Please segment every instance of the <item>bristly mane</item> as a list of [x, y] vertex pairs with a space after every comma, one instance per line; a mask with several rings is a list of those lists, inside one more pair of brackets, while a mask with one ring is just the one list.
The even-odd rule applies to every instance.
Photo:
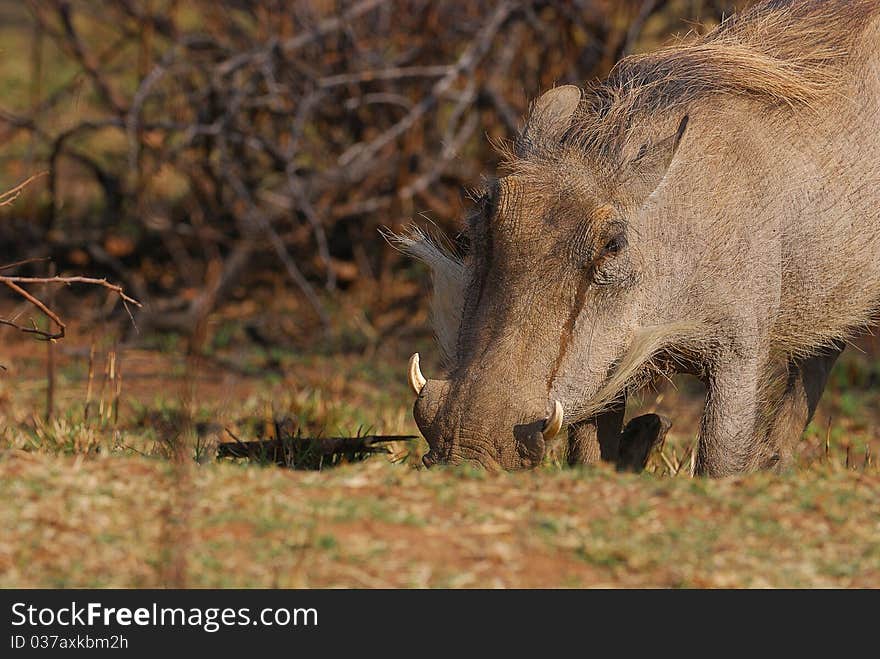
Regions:
[[[749, 98], [767, 107], [816, 110], [820, 103], [839, 90], [846, 73], [846, 63], [860, 34], [872, 17], [880, 14], [880, 0], [766, 0], [744, 12], [732, 15], [711, 32], [693, 41], [678, 43], [650, 53], [627, 57], [618, 63], [605, 81], [588, 89], [565, 143], [607, 155], [616, 151], [625, 140], [637, 120], [675, 112], [683, 113], [696, 104], [725, 95]], [[542, 145], [553, 152], [557, 145]], [[541, 148], [531, 152], [540, 156]]]

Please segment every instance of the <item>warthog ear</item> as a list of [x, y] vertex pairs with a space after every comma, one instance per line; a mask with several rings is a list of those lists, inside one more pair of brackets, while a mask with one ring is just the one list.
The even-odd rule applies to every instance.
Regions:
[[634, 206], [640, 206], [658, 186], [665, 176], [688, 126], [689, 118], [686, 114], [681, 120], [676, 133], [657, 142], [643, 145], [634, 159], [627, 163], [621, 168], [618, 180], [618, 188], [620, 192], [631, 200]]
[[547, 91], [534, 102], [526, 125], [517, 141], [517, 154], [526, 155], [540, 145], [550, 145], [559, 141], [570, 126], [581, 99], [581, 90], [573, 85], [565, 85]]

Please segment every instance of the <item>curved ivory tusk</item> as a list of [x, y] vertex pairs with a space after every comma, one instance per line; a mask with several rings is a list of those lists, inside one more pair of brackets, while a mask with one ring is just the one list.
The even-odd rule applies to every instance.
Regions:
[[542, 432], [545, 441], [548, 441], [554, 437], [560, 430], [563, 422], [564, 412], [562, 404], [558, 400], [554, 400], [554, 409], [550, 416], [545, 420]]
[[415, 353], [409, 358], [408, 371], [408, 381], [416, 396], [420, 394], [427, 381], [421, 372], [419, 362], [419, 353]]

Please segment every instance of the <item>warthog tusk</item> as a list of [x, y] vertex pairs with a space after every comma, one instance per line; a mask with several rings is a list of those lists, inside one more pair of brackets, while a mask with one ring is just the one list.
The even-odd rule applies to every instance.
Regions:
[[554, 400], [554, 409], [550, 416], [545, 420], [542, 432], [544, 438], [547, 442], [554, 437], [560, 430], [563, 422], [564, 412], [562, 404], [558, 400]]
[[408, 369], [408, 381], [411, 387], [414, 391], [416, 395], [420, 394], [427, 381], [421, 372], [419, 362], [419, 353], [415, 353], [409, 358]]

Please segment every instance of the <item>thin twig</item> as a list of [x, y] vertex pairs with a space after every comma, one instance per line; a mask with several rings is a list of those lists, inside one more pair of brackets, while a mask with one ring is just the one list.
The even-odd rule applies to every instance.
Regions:
[[42, 171], [31, 176], [13, 188], [0, 194], [0, 207], [12, 204], [20, 195], [27, 186], [35, 180], [47, 174], [47, 171]]
[[7, 276], [0, 275], [0, 282], [27, 283], [35, 284], [44, 283], [51, 283], [68, 284], [78, 283], [101, 286], [117, 293], [122, 300], [127, 303], [132, 304], [138, 307], [142, 307], [142, 304], [138, 301], [125, 294], [123, 288], [119, 285], [113, 284], [102, 278], [102, 279], [79, 276], [31, 277]]
[[0, 271], [3, 271], [16, 268], [28, 264], [50, 261], [50, 257], [35, 257], [26, 259], [9, 264], [0, 266]]
[[18, 325], [12, 321], [2, 320], [0, 323], [11, 326], [18, 329], [23, 332], [35, 334], [46, 340], [56, 340], [65, 337], [66, 325], [50, 308], [37, 298], [8, 278], [2, 277], [0, 281], [16, 293], [36, 307], [60, 328], [58, 332], [52, 332], [41, 330], [34, 324], [30, 328]]
[[[47, 382], [46, 397], [46, 410], [45, 417], [47, 422], [51, 421], [54, 413], [57, 369], [55, 350], [55, 341], [46, 341], [47, 354], [46, 367], [46, 378]], [[55, 288], [45, 283], [45, 292], [48, 298], [48, 307], [54, 306], [55, 298]], [[57, 266], [53, 263], [49, 263], [49, 276], [55, 276]]]

